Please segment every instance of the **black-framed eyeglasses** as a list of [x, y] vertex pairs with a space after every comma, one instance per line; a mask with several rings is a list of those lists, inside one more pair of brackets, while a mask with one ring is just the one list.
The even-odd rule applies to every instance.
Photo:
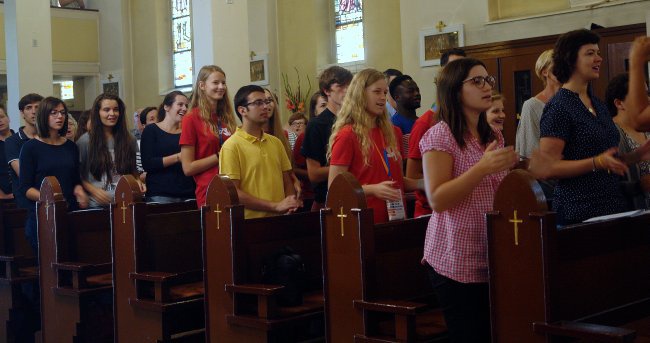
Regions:
[[496, 83], [496, 78], [493, 76], [489, 75], [487, 76], [477, 76], [464, 80], [463, 83], [470, 82], [474, 85], [480, 88], [484, 87], [486, 83], [490, 85], [493, 89], [495, 87]]
[[272, 100], [266, 99], [260, 99], [244, 104], [245, 107], [249, 107], [247, 106], [252, 105], [259, 107], [260, 107], [264, 105], [268, 105], [272, 103]]
[[67, 114], [68, 113], [64, 110], [59, 111], [53, 110], [51, 111], [50, 111], [49, 115], [52, 116], [56, 116], [57, 114], [61, 114], [60, 115], [65, 117]]

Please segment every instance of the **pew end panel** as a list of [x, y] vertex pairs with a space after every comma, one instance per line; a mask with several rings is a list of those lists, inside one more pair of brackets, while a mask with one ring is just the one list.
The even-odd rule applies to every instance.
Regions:
[[81, 342], [113, 342], [112, 332], [113, 319], [112, 312], [112, 283], [110, 245], [110, 215], [106, 209], [98, 209], [69, 212], [58, 181], [53, 177], [46, 177], [41, 184], [39, 201], [35, 204], [38, 217], [39, 261], [41, 300], [41, 323], [43, 342], [56, 342], [74, 340]]
[[25, 236], [25, 223], [27, 216], [27, 210], [17, 207], [13, 201], [3, 200], [0, 203], [0, 341], [13, 342], [17, 340], [16, 333], [22, 325], [20, 318], [16, 313], [36, 311], [32, 302], [25, 298], [22, 288], [31, 286], [36, 289], [38, 282], [38, 275], [37, 256]]
[[551, 237], [541, 237], [548, 234], [555, 234], [555, 230], [544, 230], [545, 225], [555, 226], [554, 221], [547, 224], [544, 216], [547, 212], [547, 204], [540, 186], [530, 174], [523, 170], [517, 169], [510, 173], [502, 182], [494, 197], [494, 211], [487, 214], [488, 256], [492, 337], [495, 342], [507, 341], [516, 342], [520, 341], [545, 342], [544, 336], [531, 337], [531, 326], [534, 321], [544, 321], [550, 319], [550, 309], [546, 297], [549, 293], [550, 289], [543, 276], [552, 256], [544, 256], [544, 246]]
[[[231, 341], [261, 342], [292, 341], [293, 335], [301, 335], [315, 318], [322, 317], [323, 307], [319, 220], [318, 213], [312, 212], [244, 220], [244, 206], [239, 204], [236, 189], [229, 178], [220, 174], [214, 177], [208, 189], [207, 204], [202, 210], [204, 218], [204, 260], [206, 291], [206, 312], [208, 342]], [[280, 285], [263, 283], [262, 273], [265, 258], [287, 245], [301, 256], [307, 272], [306, 289], [303, 295], [303, 304], [296, 306], [281, 306], [279, 300], [285, 288]]]
[[118, 182], [115, 194], [116, 203], [111, 208], [113, 227], [112, 233], [115, 282], [114, 294], [115, 300], [115, 334], [119, 342], [170, 342], [176, 339], [196, 339], [204, 336], [203, 311], [203, 287], [200, 245], [200, 213], [196, 208], [196, 202], [188, 202], [168, 204], [147, 204], [135, 178], [130, 175], [123, 175]]
[[488, 234], [488, 257], [490, 272], [490, 294], [493, 342], [545, 342], [571, 338], [586, 341], [604, 341], [621, 342], [634, 341], [635, 335], [642, 335], [647, 340], [650, 336], [650, 274], [637, 266], [650, 264], [650, 214], [645, 214], [557, 228], [554, 213], [547, 210], [543, 197], [539, 196], [539, 185], [526, 171], [518, 170], [512, 172], [504, 179], [495, 196], [494, 211], [486, 215]]
[[[353, 307], [353, 301], [363, 299], [363, 275], [367, 272], [363, 268], [362, 260], [364, 253], [359, 249], [362, 239], [359, 233], [359, 225], [373, 219], [373, 212], [367, 208], [366, 198], [357, 180], [349, 173], [343, 173], [336, 177], [329, 187], [326, 208], [321, 210], [321, 228], [323, 259], [323, 274], [324, 282], [326, 339], [331, 342], [350, 341], [355, 333], [363, 332], [364, 323], [362, 311]], [[347, 318], [343, 321], [337, 321], [336, 318]]]
[[227, 332], [229, 326], [225, 319], [228, 314], [234, 313], [234, 303], [232, 293], [225, 291], [225, 287], [234, 283], [233, 273], [235, 269], [232, 253], [232, 222], [242, 222], [244, 218], [244, 206], [239, 204], [236, 188], [227, 176], [216, 175], [208, 186], [206, 205], [202, 208], [203, 226], [203, 251], [204, 265], [206, 333], [207, 342], [219, 342], [220, 336], [216, 333]]
[[328, 341], [347, 341], [353, 338], [359, 342], [398, 342], [440, 338], [447, 331], [431, 287], [426, 270], [422, 264], [423, 244], [429, 217], [374, 224], [372, 210], [367, 208], [365, 196], [357, 180], [350, 173], [342, 173], [332, 182], [328, 194], [327, 208], [321, 210], [324, 278], [326, 301], [326, 330]]

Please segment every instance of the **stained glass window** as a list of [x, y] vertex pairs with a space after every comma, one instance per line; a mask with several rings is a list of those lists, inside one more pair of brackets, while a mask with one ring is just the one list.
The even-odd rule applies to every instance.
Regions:
[[192, 80], [192, 39], [190, 9], [190, 0], [171, 0], [171, 21], [173, 56], [174, 88], [192, 86]]
[[363, 11], [362, 0], [334, 0], [335, 12], [336, 43], [337, 61], [339, 63], [351, 62], [365, 59], [363, 32]]

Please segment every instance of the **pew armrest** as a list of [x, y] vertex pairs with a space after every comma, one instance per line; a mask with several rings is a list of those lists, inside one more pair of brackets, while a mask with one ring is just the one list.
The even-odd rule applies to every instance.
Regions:
[[21, 271], [21, 269], [31, 267], [36, 267], [37, 265], [36, 257], [32, 256], [16, 255], [0, 255], [0, 279], [12, 280], [16, 280], [25, 277], [29, 277]]
[[408, 315], [413, 316], [428, 309], [428, 305], [416, 302], [393, 300], [387, 300], [378, 302], [359, 300], [354, 300], [353, 303], [355, 308], [367, 311], [390, 313], [397, 315]]
[[[146, 300], [161, 304], [177, 300], [179, 297], [171, 292], [174, 286], [197, 283], [203, 280], [203, 270], [195, 270], [191, 271], [178, 273], [160, 272], [155, 271], [135, 272], [129, 273], [129, 278], [135, 281], [136, 292], [138, 300]], [[200, 289], [198, 292], [201, 293]]]
[[240, 285], [228, 284], [225, 289], [227, 292], [245, 294], [264, 296], [268, 296], [277, 295], [285, 287], [280, 285], [258, 284], [246, 284]]
[[[57, 285], [60, 288], [71, 288], [74, 290], [80, 290], [97, 286], [98, 284], [104, 286], [109, 282], [100, 277], [95, 280], [94, 276], [99, 276], [109, 274], [112, 272], [112, 263], [93, 264], [69, 262], [55, 262], [51, 264], [52, 268], [56, 270], [58, 278]], [[110, 275], [106, 276], [110, 278]]]
[[226, 284], [225, 291], [233, 293], [234, 303], [235, 315], [245, 314], [250, 314], [246, 308], [247, 299], [251, 299], [251, 296], [256, 297], [256, 306], [251, 307], [255, 310], [254, 316], [264, 319], [273, 319], [279, 317], [279, 311], [277, 303], [277, 298], [284, 286], [267, 284], [241, 284], [237, 285], [231, 284]]
[[534, 322], [533, 327], [535, 333], [553, 336], [571, 337], [591, 341], [595, 340], [605, 342], [632, 342], [636, 337], [636, 331], [617, 327], [607, 326], [594, 324], [573, 322], [563, 322], [556, 323]]
[[[416, 330], [416, 316], [420, 313], [422, 313], [429, 309], [428, 305], [421, 303], [408, 301], [392, 300], [369, 301], [359, 300], [354, 300], [352, 306], [365, 312], [378, 312], [392, 314], [393, 318], [394, 331], [395, 339], [399, 341], [414, 341], [417, 335]], [[363, 334], [370, 334], [368, 331]]]

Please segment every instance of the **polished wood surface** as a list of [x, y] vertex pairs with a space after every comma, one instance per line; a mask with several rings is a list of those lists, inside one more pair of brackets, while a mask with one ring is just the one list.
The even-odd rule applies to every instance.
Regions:
[[328, 342], [397, 342], [430, 341], [444, 339], [446, 328], [425, 269], [421, 262], [424, 242], [429, 216], [379, 224], [373, 223], [373, 211], [367, 207], [366, 198], [357, 180], [349, 173], [343, 173], [335, 178], [329, 189], [326, 209], [321, 211], [324, 283], [326, 306], [326, 333]]
[[650, 338], [650, 289], [650, 276], [643, 266], [650, 264], [650, 214], [564, 227], [558, 231], [556, 227], [555, 213], [548, 210], [541, 188], [535, 179], [526, 170], [514, 170], [503, 180], [495, 196], [493, 212], [487, 214], [488, 250], [493, 342], [545, 342], [558, 340], [562, 337], [571, 337], [591, 341], [616, 339], [623, 342], [632, 337], [628, 327], [623, 331], [612, 327], [622, 327], [640, 319], [645, 325], [630, 326], [637, 329], [636, 335]]
[[111, 207], [113, 229], [112, 233], [115, 283], [115, 328], [116, 342], [204, 342], [204, 322], [201, 241], [201, 215], [194, 202], [167, 204], [146, 204], [134, 176], [126, 175], [119, 180], [116, 190], [116, 201]]
[[[237, 192], [231, 180], [224, 176], [215, 176], [208, 188], [206, 205], [203, 209], [204, 226], [203, 230], [204, 244], [207, 332], [208, 342], [292, 342], [307, 339], [318, 339], [322, 334], [323, 303], [319, 219], [318, 212], [308, 212], [262, 218], [244, 219], [243, 205], [239, 204]], [[262, 271], [265, 261], [283, 247], [289, 247], [302, 257], [306, 273], [306, 282], [301, 306], [280, 306], [278, 298], [283, 291], [283, 285], [263, 284]]]

